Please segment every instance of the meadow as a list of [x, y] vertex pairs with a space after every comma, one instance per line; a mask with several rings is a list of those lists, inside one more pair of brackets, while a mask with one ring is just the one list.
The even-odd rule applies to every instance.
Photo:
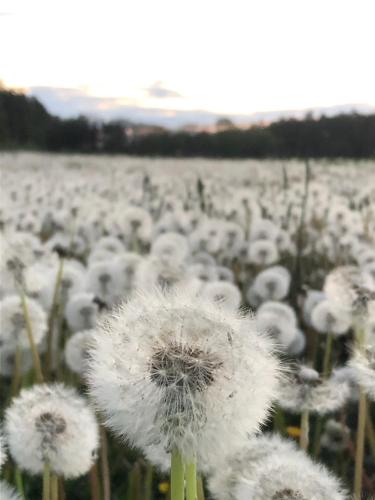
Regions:
[[0, 211], [0, 428], [1, 500], [289, 500], [375, 499], [375, 161], [230, 160], [146, 158], [115, 156], [3, 153], [0, 157], [1, 188]]

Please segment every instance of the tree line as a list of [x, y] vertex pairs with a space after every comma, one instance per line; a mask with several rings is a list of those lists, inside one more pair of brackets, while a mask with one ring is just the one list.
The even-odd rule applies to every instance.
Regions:
[[152, 133], [137, 134], [137, 126], [123, 121], [114, 121], [106, 123], [96, 123], [83, 116], [76, 118], [64, 119], [51, 115], [37, 99], [14, 91], [0, 89], [0, 149], [32, 149], [58, 152], [117, 153], [124, 153], [132, 155], [241, 158], [290, 157], [312, 158], [331, 157], [366, 158], [375, 157], [375, 114], [365, 115], [354, 113], [316, 119], [308, 115], [304, 120], [294, 119], [280, 120], [265, 126], [253, 126], [246, 129], [240, 129], [233, 126], [215, 133], [178, 131], [172, 131], [156, 127]]

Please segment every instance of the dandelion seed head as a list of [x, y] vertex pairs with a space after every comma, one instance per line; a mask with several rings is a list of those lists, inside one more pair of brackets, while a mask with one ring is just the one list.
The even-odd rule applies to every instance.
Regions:
[[77, 477], [87, 472], [91, 466], [95, 458], [98, 445], [98, 429], [94, 414], [82, 397], [78, 395], [74, 389], [68, 388], [61, 384], [48, 385], [44, 384], [34, 386], [30, 389], [23, 389], [18, 397], [12, 400], [11, 406], [7, 409], [5, 417], [5, 427], [10, 453], [19, 467], [33, 474], [42, 474], [44, 463], [48, 462], [54, 472], [67, 478]]
[[207, 462], [206, 456], [216, 452], [223, 452], [222, 447], [236, 448], [251, 433], [255, 431], [266, 417], [278, 384], [279, 366], [268, 339], [258, 333], [249, 319], [223, 309], [200, 297], [181, 289], [162, 294], [156, 291], [137, 294], [116, 312], [104, 320], [95, 335], [90, 355], [89, 383], [92, 395], [107, 418], [108, 426], [146, 452], [158, 446], [162, 454], [168, 453], [175, 446], [179, 447], [185, 456], [198, 455], [200, 465]]

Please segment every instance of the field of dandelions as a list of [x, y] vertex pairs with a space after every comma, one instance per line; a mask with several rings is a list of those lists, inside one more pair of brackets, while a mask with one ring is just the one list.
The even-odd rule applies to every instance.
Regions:
[[0, 426], [1, 500], [315, 500], [372, 499], [375, 493], [375, 163], [336, 162], [186, 160], [4, 153], [1, 157], [0, 237]]

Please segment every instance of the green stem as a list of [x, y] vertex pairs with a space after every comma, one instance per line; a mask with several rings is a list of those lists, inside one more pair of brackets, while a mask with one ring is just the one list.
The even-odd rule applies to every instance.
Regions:
[[314, 434], [313, 448], [312, 453], [314, 457], [318, 457], [320, 450], [321, 446], [320, 445], [320, 440], [323, 427], [323, 419], [321, 415], [318, 415], [316, 420]]
[[189, 500], [197, 500], [197, 480], [196, 467], [196, 463], [197, 462], [193, 461], [186, 465], [186, 499]]
[[328, 333], [327, 335], [325, 347], [324, 358], [323, 363], [322, 376], [324, 379], [329, 377], [331, 370], [331, 359], [333, 342], [333, 338], [334, 338], [332, 333]]
[[12, 381], [11, 390], [11, 396], [13, 397], [17, 395], [18, 394], [21, 381], [20, 369], [21, 363], [21, 358], [22, 356], [20, 347], [17, 345], [15, 353], [14, 364]]
[[277, 406], [274, 413], [273, 418], [273, 426], [274, 430], [277, 430], [281, 435], [285, 435], [286, 433], [286, 426], [285, 421], [284, 414], [282, 410], [279, 406]]
[[300, 445], [301, 449], [307, 451], [309, 443], [309, 412], [306, 410], [302, 412], [301, 417], [301, 426]]
[[[365, 436], [367, 404], [365, 391], [360, 387], [359, 395], [358, 410], [357, 432], [356, 441], [355, 459], [354, 482], [354, 500], [360, 500], [362, 491], [363, 466], [364, 458]], [[365, 331], [362, 324], [359, 322], [355, 328], [357, 347], [362, 352], [365, 344]]]
[[[334, 337], [332, 333], [328, 333], [326, 337], [326, 341], [325, 346], [323, 363], [322, 370], [322, 378], [326, 379], [330, 376], [332, 364], [332, 352]], [[318, 415], [316, 421], [314, 433], [313, 450], [313, 456], [318, 457], [320, 450], [320, 443], [321, 435], [323, 428], [323, 417], [320, 415]]]
[[59, 487], [58, 482], [58, 476], [54, 473], [52, 473], [51, 476], [50, 488], [51, 490], [51, 500], [58, 500], [59, 495], [58, 494]]
[[197, 496], [198, 500], [205, 500], [203, 481], [203, 480], [201, 476], [198, 476], [197, 483]]
[[52, 364], [53, 335], [54, 331], [54, 324], [55, 316], [58, 310], [58, 303], [60, 294], [61, 282], [63, 277], [64, 263], [64, 259], [61, 257], [60, 261], [55, 283], [51, 308], [49, 317], [48, 321], [47, 342], [47, 358], [46, 367], [48, 376], [50, 375]]
[[375, 457], [375, 433], [372, 421], [370, 412], [370, 408], [368, 406], [366, 416], [366, 429], [368, 440], [373, 457]]
[[103, 495], [103, 500], [110, 500], [111, 496], [110, 473], [109, 469], [108, 456], [108, 444], [106, 432], [104, 427], [100, 425], [100, 430], [101, 446], [100, 450], [101, 470], [102, 475]]
[[15, 481], [17, 490], [20, 495], [23, 499], [25, 499], [25, 495], [24, 491], [23, 480], [21, 472], [18, 466], [16, 466], [15, 469]]
[[100, 500], [100, 485], [98, 473], [98, 467], [96, 463], [91, 467], [89, 474], [91, 500]]
[[177, 448], [174, 448], [172, 452], [171, 461], [171, 500], [184, 500], [184, 469], [183, 460], [181, 454]]
[[20, 295], [21, 300], [21, 304], [25, 320], [26, 326], [26, 330], [29, 341], [32, 354], [35, 373], [36, 379], [38, 383], [43, 383], [44, 379], [41, 367], [40, 359], [39, 354], [34, 341], [31, 322], [29, 314], [28, 307], [25, 295], [22, 289]]
[[361, 500], [362, 482], [363, 469], [364, 451], [365, 433], [366, 413], [367, 403], [366, 399], [366, 395], [362, 388], [360, 388], [359, 402], [358, 413], [357, 436], [356, 443], [355, 466], [354, 477], [354, 500]]
[[50, 475], [51, 477], [50, 471], [50, 467], [48, 462], [47, 461], [44, 465], [43, 476], [43, 500], [50, 500], [51, 486]]
[[153, 475], [153, 467], [152, 465], [147, 463], [146, 468], [146, 473], [144, 487], [144, 500], [150, 500], [152, 499], [152, 495]]

